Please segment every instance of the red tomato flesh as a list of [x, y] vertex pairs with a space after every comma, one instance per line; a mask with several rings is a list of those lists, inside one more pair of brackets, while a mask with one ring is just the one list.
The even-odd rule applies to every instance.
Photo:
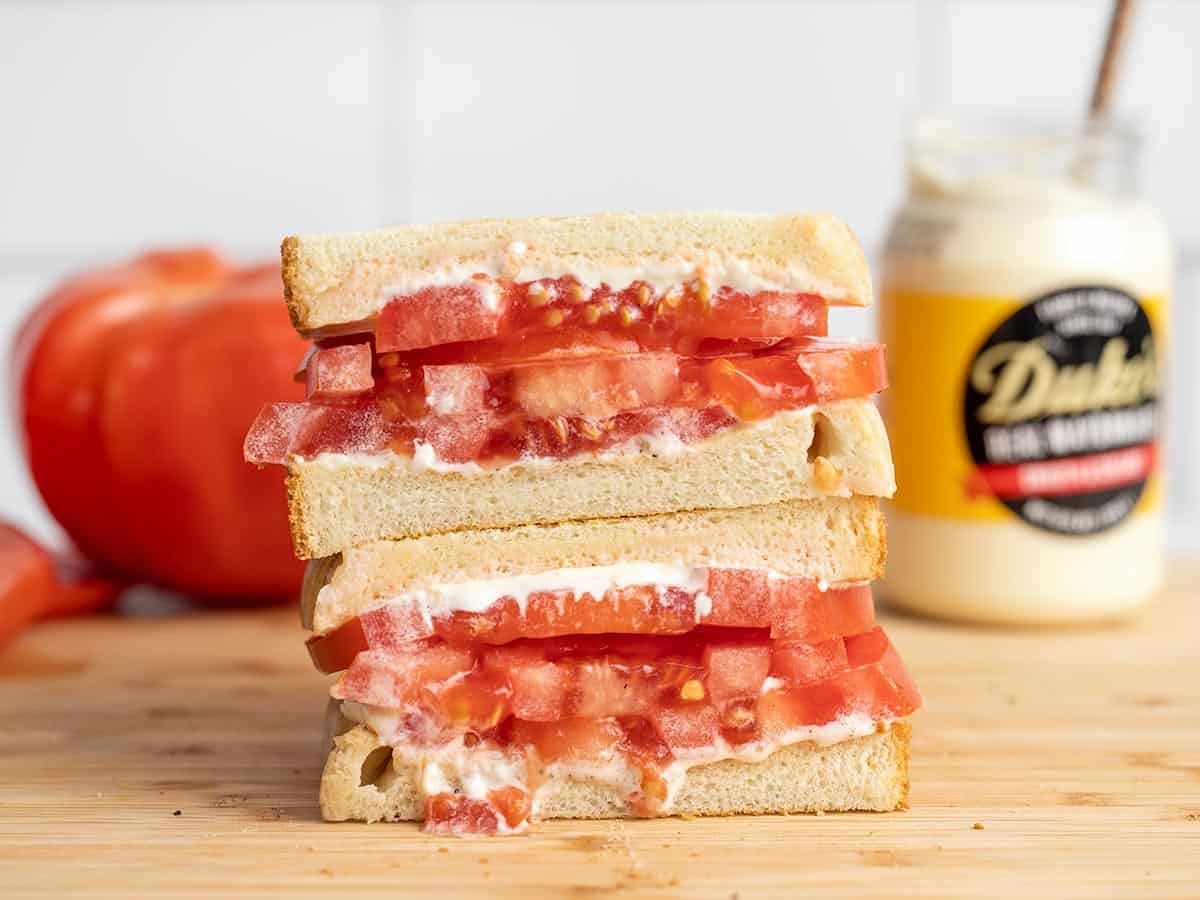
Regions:
[[488, 792], [486, 799], [474, 799], [452, 793], [440, 793], [426, 796], [423, 808], [423, 829], [426, 833], [445, 835], [493, 835], [503, 832], [511, 833], [527, 823], [532, 807], [528, 793], [516, 787], [506, 787]]
[[739, 339], [782, 338], [827, 333], [827, 303], [815, 295], [778, 292], [742, 293], [725, 287], [713, 294], [695, 283], [661, 292], [639, 281], [617, 292], [605, 285], [589, 290], [570, 277], [516, 284], [479, 275], [460, 285], [424, 289], [412, 294], [395, 296], [380, 313], [373, 329], [379, 352], [415, 350], [455, 342], [542, 336], [566, 329], [623, 334], [635, 339], [645, 349], [680, 349], [705, 338]]
[[510, 303], [508, 291], [491, 279], [480, 277], [457, 286], [425, 289], [412, 294], [398, 296], [391, 300], [380, 314], [375, 330], [376, 344], [380, 352], [415, 349], [453, 342], [484, 340], [499, 335]]
[[375, 386], [372, 371], [373, 354], [370, 344], [364, 342], [316, 349], [307, 360], [305, 369], [307, 399], [330, 399], [354, 396], [371, 390]]
[[[444, 682], [405, 686], [400, 693], [406, 702], [397, 709], [427, 722], [393, 738], [417, 745], [461, 738], [468, 748], [482, 742], [527, 762], [527, 780], [537, 784], [543, 766], [561, 762], [605, 763], [619, 757], [640, 772], [640, 784], [628, 797], [632, 810], [653, 816], [668, 796], [662, 770], [676, 758], [724, 742], [739, 744], [754, 740], [794, 740], [798, 728], [824, 725], [848, 715], [864, 715], [873, 722], [910, 715], [921, 704], [920, 696], [886, 636], [878, 628], [813, 647], [770, 640], [763, 631], [706, 628], [686, 637], [594, 636], [518, 642], [501, 647], [475, 647], [476, 660], [469, 672], [454, 671]], [[528, 789], [511, 785], [490, 789], [483, 798], [450, 793], [431, 794], [425, 801], [425, 829], [444, 834], [505, 833], [523, 826], [532, 810]], [[401, 671], [452, 672], [462, 662], [436, 640], [408, 650], [413, 659], [392, 663], [382, 653], [363, 653], [364, 673], [359, 682], [376, 689]], [[763, 692], [768, 671], [785, 683]], [[440, 727], [428, 728], [429, 716], [441, 716]], [[342, 697], [351, 672], [333, 693]]]
[[[543, 348], [539, 359], [517, 363], [443, 362], [434, 365], [407, 363], [396, 353], [378, 357], [373, 389], [360, 394], [313, 399], [301, 404], [271, 404], [262, 410], [245, 441], [245, 458], [256, 463], [284, 463], [291, 454], [309, 458], [323, 452], [412, 454], [418, 445], [429, 445], [441, 461], [497, 464], [524, 457], [565, 458], [579, 453], [600, 451], [647, 434], [672, 435], [685, 444], [701, 440], [740, 421], [758, 420], [788, 409], [870, 395], [887, 386], [882, 345], [802, 337], [759, 350], [716, 357], [680, 357], [668, 352], [572, 355], [568, 346], [561, 356]], [[320, 352], [351, 352], [348, 345]]]
[[822, 591], [813, 579], [769, 579], [765, 570], [714, 567], [708, 570], [706, 594], [712, 610], [698, 618], [695, 595], [674, 586], [638, 585], [609, 590], [599, 599], [567, 589], [530, 594], [523, 612], [514, 597], [499, 597], [483, 612], [458, 611], [427, 620], [415, 603], [391, 603], [365, 613], [326, 634], [309, 638], [308, 649], [316, 667], [325, 673], [346, 669], [361, 650], [398, 650], [411, 643], [435, 636], [456, 643], [508, 644], [521, 638], [550, 638], [574, 635], [623, 634], [668, 635], [688, 633], [700, 625], [734, 628], [770, 629], [772, 638], [813, 643], [865, 631], [875, 624], [869, 584], [834, 585]]
[[[394, 651], [371, 650], [360, 653], [332, 690], [336, 698], [394, 710], [407, 710], [423, 717], [420, 734], [452, 734], [464, 728], [483, 734], [492, 733], [511, 717], [525, 723], [552, 723], [570, 719], [642, 718], [652, 721], [669, 747], [697, 746], [725, 729], [731, 740], [743, 741], [762, 733], [759, 706], [768, 694], [783, 693], [785, 700], [768, 702], [769, 723], [785, 718], [790, 727], [825, 724], [841, 715], [862, 711], [876, 719], [908, 714], [921, 701], [899, 658], [880, 629], [811, 646], [770, 640], [765, 630], [701, 628], [684, 636], [599, 635], [520, 641], [501, 647], [452, 645], [435, 638]], [[764, 695], [762, 691], [768, 674], [783, 683]]]

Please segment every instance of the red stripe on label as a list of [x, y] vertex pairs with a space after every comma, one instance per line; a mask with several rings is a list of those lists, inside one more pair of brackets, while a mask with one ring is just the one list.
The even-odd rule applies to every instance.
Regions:
[[989, 495], [1002, 499], [1013, 499], [1081, 494], [1112, 489], [1145, 480], [1153, 470], [1157, 461], [1157, 445], [1152, 442], [1112, 451], [1058, 459], [1014, 464], [978, 466], [969, 476], [965, 487], [967, 495], [973, 498]]

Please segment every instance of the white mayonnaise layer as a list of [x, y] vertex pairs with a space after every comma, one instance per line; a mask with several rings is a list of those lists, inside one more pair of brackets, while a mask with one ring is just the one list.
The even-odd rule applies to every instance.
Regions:
[[[395, 741], [395, 758], [421, 768], [421, 789], [426, 795], [458, 790], [472, 799], [484, 799], [490, 791], [511, 786], [527, 788], [528, 770], [524, 757], [485, 743], [466, 748], [460, 739], [441, 746], [425, 747], [401, 742], [400, 713], [347, 701], [341, 705], [344, 717], [369, 727], [386, 743]], [[774, 738], [734, 746], [720, 738], [713, 745], [676, 752], [677, 758], [661, 772], [669, 790], [661, 812], [669, 813], [690, 768], [730, 759], [745, 762], [761, 762], [782, 748], [806, 741], [823, 747], [874, 733], [881, 723], [862, 713], [851, 714], [822, 725], [798, 727]], [[551, 782], [567, 780], [589, 781], [609, 786], [624, 797], [638, 790], [642, 777], [625, 755], [614, 750], [599, 759], [555, 762], [545, 768], [546, 781], [533, 794], [533, 810], [536, 818], [540, 798], [552, 787]]]
[[662, 589], [673, 587], [695, 595], [697, 621], [711, 611], [711, 600], [705, 593], [708, 581], [708, 569], [672, 563], [651, 563], [634, 561], [602, 566], [564, 568], [484, 580], [431, 585], [402, 593], [388, 599], [385, 604], [416, 604], [427, 621], [457, 612], [483, 613], [503, 597], [514, 597], [523, 615], [530, 595], [544, 592], [573, 591], [577, 599], [588, 593], [599, 604], [609, 590], [645, 585], [655, 585], [657, 598], [662, 599]]
[[[481, 259], [413, 274], [391, 282], [380, 292], [379, 303], [381, 307], [395, 297], [413, 294], [425, 289], [469, 285], [477, 274], [496, 279], [505, 277], [519, 284], [571, 275], [586, 288], [594, 290], [604, 284], [614, 291], [624, 290], [637, 281], [644, 283], [660, 293], [702, 277], [707, 281], [714, 295], [723, 287], [745, 294], [766, 291], [813, 293], [832, 301], [845, 299], [846, 291], [823, 279], [814, 278], [809, 270], [803, 267], [776, 268], [770, 276], [755, 270], [750, 261], [736, 257], [711, 255], [699, 262], [679, 257], [657, 260], [648, 259], [636, 265], [624, 266], [596, 265], [583, 260], [572, 260], [569, 266], [540, 266], [522, 259], [527, 248], [518, 241], [509, 247], [509, 255], [499, 254], [488, 260]], [[475, 279], [475, 284], [484, 285], [486, 281]]]
[[[752, 564], [731, 563], [727, 566], [709, 565], [697, 566], [674, 562], [649, 562], [632, 560], [608, 565], [557, 569], [474, 581], [426, 585], [381, 599], [370, 610], [392, 605], [415, 604], [425, 622], [432, 624], [433, 619], [447, 617], [456, 612], [484, 613], [502, 599], [511, 597], [517, 602], [520, 612], [524, 615], [530, 596], [540, 593], [572, 592], [578, 604], [586, 593], [594, 603], [614, 602], [604, 599], [608, 591], [631, 587], [652, 586], [656, 592], [645, 600], [648, 607], [664, 602], [665, 589], [675, 588], [692, 595], [695, 621], [699, 623], [713, 611], [712, 598], [707, 592], [709, 570], [715, 567], [762, 569]], [[319, 602], [336, 605], [336, 587], [332, 583], [322, 586]], [[782, 681], [768, 677], [763, 692], [780, 686]], [[789, 577], [767, 569], [766, 574], [769, 580]], [[830, 585], [822, 579], [818, 584], [820, 591], [828, 590]], [[840, 587], [854, 587], [862, 582], [841, 582]], [[560, 612], [565, 612], [565, 598], [559, 597]]]

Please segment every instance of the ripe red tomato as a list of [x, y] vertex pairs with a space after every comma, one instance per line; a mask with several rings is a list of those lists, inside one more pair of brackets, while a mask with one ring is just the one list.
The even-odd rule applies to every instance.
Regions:
[[32, 476], [47, 506], [87, 559], [132, 581], [147, 582], [223, 603], [246, 603], [289, 598], [298, 590], [303, 572], [290, 547], [282, 477], [278, 469], [260, 471], [243, 463], [242, 448], [246, 431], [264, 402], [285, 397], [303, 399], [303, 388], [291, 377], [307, 346], [288, 324], [276, 266], [235, 267], [208, 250], [152, 252], [125, 263], [72, 277], [56, 289], [27, 320], [17, 338], [13, 356], [19, 419]]

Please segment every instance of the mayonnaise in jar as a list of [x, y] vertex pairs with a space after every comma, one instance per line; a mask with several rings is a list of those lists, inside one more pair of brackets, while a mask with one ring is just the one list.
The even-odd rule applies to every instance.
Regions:
[[910, 148], [908, 196], [892, 224], [882, 269], [881, 327], [888, 349], [891, 384], [884, 399], [899, 489], [889, 511], [889, 558], [883, 595], [896, 606], [943, 618], [998, 623], [1048, 624], [1117, 618], [1141, 605], [1160, 588], [1164, 574], [1164, 525], [1161, 440], [1162, 390], [1172, 264], [1170, 243], [1160, 220], [1130, 191], [1137, 140], [1127, 131], [985, 123], [978, 128], [940, 117], [918, 121]]

